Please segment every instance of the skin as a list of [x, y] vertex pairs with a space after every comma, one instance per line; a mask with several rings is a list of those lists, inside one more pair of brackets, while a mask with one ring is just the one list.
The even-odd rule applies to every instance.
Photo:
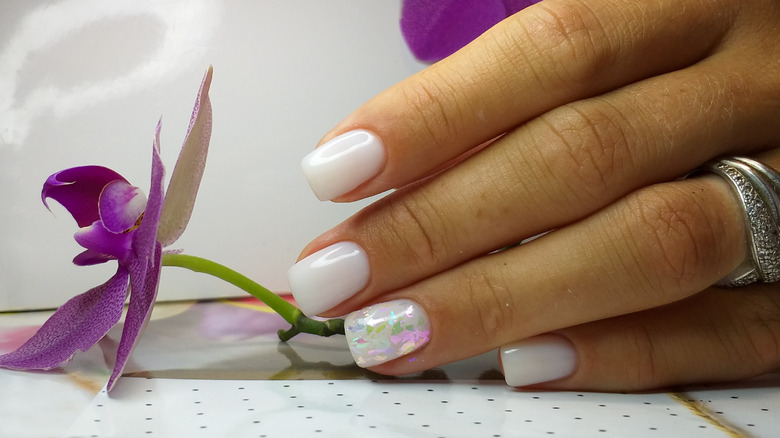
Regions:
[[[578, 356], [578, 366], [569, 377], [537, 386], [545, 388], [614, 391], [639, 390], [686, 383], [725, 381], [751, 377], [780, 368], [780, 288], [775, 283], [727, 290], [709, 287], [744, 261], [747, 253], [745, 216], [729, 184], [713, 174], [678, 180], [708, 160], [725, 155], [747, 155], [780, 170], [780, 2], [771, 0], [545, 0], [500, 23], [461, 51], [388, 89], [355, 111], [323, 138], [322, 143], [351, 129], [369, 129], [387, 145], [386, 165], [373, 179], [334, 201], [350, 202], [391, 189], [398, 189], [314, 240], [301, 254], [301, 258], [334, 243], [350, 239], [363, 247], [370, 256], [371, 278], [364, 290], [323, 315], [335, 317], [377, 302], [407, 297], [423, 305], [432, 323], [432, 342], [409, 356], [371, 368], [383, 374], [407, 374], [476, 355], [537, 334], [553, 332], [570, 340]], [[549, 230], [556, 230], [533, 241], [496, 254], [487, 253]]]

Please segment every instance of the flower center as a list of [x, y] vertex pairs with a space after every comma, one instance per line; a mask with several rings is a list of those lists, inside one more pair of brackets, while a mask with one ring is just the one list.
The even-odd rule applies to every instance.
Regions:
[[128, 229], [122, 232], [122, 234], [130, 233], [131, 232], [137, 229], [140, 225], [144, 216], [144, 213], [141, 213], [141, 214], [133, 226], [132, 226]]

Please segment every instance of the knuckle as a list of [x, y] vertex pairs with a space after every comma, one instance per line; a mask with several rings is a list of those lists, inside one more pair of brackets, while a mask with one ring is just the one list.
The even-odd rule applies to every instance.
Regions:
[[402, 100], [406, 109], [403, 116], [406, 120], [404, 126], [416, 127], [421, 131], [417, 134], [422, 136], [438, 147], [446, 146], [448, 138], [452, 138], [456, 133], [457, 127], [462, 126], [463, 119], [458, 98], [460, 94], [455, 86], [451, 84], [451, 80], [443, 74], [431, 70], [418, 75], [414, 81], [406, 81], [401, 88]]
[[396, 246], [400, 244], [403, 248], [402, 252], [404, 260], [400, 260], [404, 266], [413, 266], [420, 270], [424, 270], [433, 265], [437, 265], [444, 260], [446, 253], [445, 242], [438, 236], [444, 236], [448, 233], [433, 231], [443, 229], [447, 225], [442, 222], [440, 216], [436, 214], [436, 207], [417, 197], [405, 197], [399, 199], [395, 198], [390, 200], [390, 204], [385, 206], [383, 210], [388, 213], [384, 218], [384, 223], [380, 224], [379, 229], [384, 230], [381, 240], [384, 246]]
[[[535, 28], [528, 30], [538, 57], [552, 60], [561, 67], [554, 72], [561, 82], [583, 84], [589, 84], [603, 72], [603, 67], [612, 62], [615, 55], [611, 38], [612, 28], [615, 28], [607, 12], [595, 10], [593, 5], [583, 1], [540, 3], [531, 25]], [[574, 61], [561, 64], [557, 60], [568, 59]]]
[[626, 356], [634, 358], [632, 362], [631, 372], [626, 374], [626, 389], [633, 390], [644, 389], [650, 387], [656, 387], [660, 382], [660, 378], [659, 371], [664, 368], [662, 364], [664, 359], [658, 347], [651, 330], [643, 324], [636, 324], [631, 330], [627, 338], [631, 343], [626, 350]]
[[746, 304], [732, 317], [738, 321], [742, 321], [742, 329], [731, 334], [732, 338], [735, 334], [741, 339], [747, 339], [747, 342], [737, 342], [733, 344], [738, 349], [737, 356], [743, 357], [743, 363], [752, 365], [757, 368], [756, 372], [761, 372], [780, 367], [780, 299], [777, 295], [776, 286], [759, 286], [759, 288], [766, 288], [766, 293], [746, 294], [745, 300]]
[[577, 200], [591, 204], [595, 201], [603, 201], [609, 192], [619, 187], [611, 182], [621, 178], [620, 172], [632, 168], [632, 154], [635, 134], [622, 115], [607, 105], [579, 105], [575, 103], [563, 106], [540, 118], [554, 139], [553, 146], [548, 141], [541, 147], [540, 154], [547, 171], [555, 177], [566, 183], [568, 193], [575, 194]]
[[753, 95], [754, 85], [750, 84], [751, 80], [743, 74], [738, 72], [714, 71], [706, 72], [691, 80], [687, 87], [690, 93], [696, 93], [693, 101], [697, 103], [697, 107], [693, 108], [695, 117], [711, 125], [726, 123], [733, 123], [740, 119], [734, 116], [757, 97]]
[[724, 85], [721, 89], [722, 94], [729, 105], [720, 113], [723, 119], [739, 121], [741, 115], [747, 114], [760, 121], [758, 133], [764, 134], [764, 138], [771, 138], [776, 139], [780, 131], [780, 124], [776, 123], [777, 116], [780, 112], [780, 50], [778, 50], [773, 59], [762, 65], [753, 66], [753, 71], [747, 72], [728, 72], [722, 80]]
[[649, 187], [629, 197], [624, 238], [633, 240], [637, 253], [637, 272], [644, 277], [641, 283], [657, 293], [666, 291], [670, 296], [670, 300], [678, 299], [680, 293], [685, 293], [702, 286], [698, 284], [702, 277], [702, 272], [709, 272], [713, 266], [719, 266], [719, 223], [717, 215], [704, 205], [704, 201], [694, 194], [671, 185]]
[[529, 62], [527, 50], [528, 42], [525, 37], [531, 34], [521, 21], [515, 16], [511, 16], [490, 29], [491, 38], [486, 38], [483, 42], [483, 49], [471, 52], [475, 57], [472, 61], [475, 65], [487, 69], [494, 70], [499, 69], [508, 71], [517, 71], [524, 67], [531, 67], [533, 63]]
[[515, 318], [513, 313], [516, 309], [512, 292], [506, 283], [493, 272], [489, 273], [481, 270], [473, 270], [466, 274], [464, 283], [471, 313], [475, 319], [479, 331], [476, 335], [489, 339], [498, 339], [505, 338], [508, 334], [513, 332]]

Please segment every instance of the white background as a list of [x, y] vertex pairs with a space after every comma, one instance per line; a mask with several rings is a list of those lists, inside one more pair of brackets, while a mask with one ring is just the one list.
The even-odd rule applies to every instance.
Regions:
[[[107, 280], [115, 269], [115, 263], [94, 267], [76, 267], [69, 262], [81, 249], [71, 238], [77, 227], [66, 211], [51, 201], [55, 215], [48, 213], [40, 202], [40, 191], [46, 176], [68, 167], [90, 164], [109, 166], [143, 189], [148, 189], [152, 135], [159, 116], [163, 116], [162, 149], [169, 176], [181, 145], [202, 75], [210, 63], [215, 69], [210, 95], [215, 113], [209, 160], [191, 223], [174, 247], [224, 263], [278, 292], [287, 290], [286, 272], [306, 243], [364, 205], [336, 205], [317, 201], [302, 176], [298, 163], [330, 128], [369, 98], [424, 66], [413, 59], [399, 35], [399, 1], [330, 0], [262, 1], [216, 0], [115, 2], [71, 0], [58, 2], [3, 2], [0, 26], [0, 196], [4, 212], [0, 221], [0, 310], [56, 307], [72, 296]], [[227, 284], [174, 267], [164, 269], [160, 300], [242, 294]]]

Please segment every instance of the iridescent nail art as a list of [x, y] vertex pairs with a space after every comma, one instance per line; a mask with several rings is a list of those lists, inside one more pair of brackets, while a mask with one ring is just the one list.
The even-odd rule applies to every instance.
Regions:
[[345, 318], [345, 331], [351, 352], [357, 365], [364, 368], [374, 366], [400, 357], [418, 349], [427, 343], [430, 338], [430, 326], [427, 316], [422, 308], [416, 303], [407, 299], [402, 299], [373, 305], [352, 313]]

